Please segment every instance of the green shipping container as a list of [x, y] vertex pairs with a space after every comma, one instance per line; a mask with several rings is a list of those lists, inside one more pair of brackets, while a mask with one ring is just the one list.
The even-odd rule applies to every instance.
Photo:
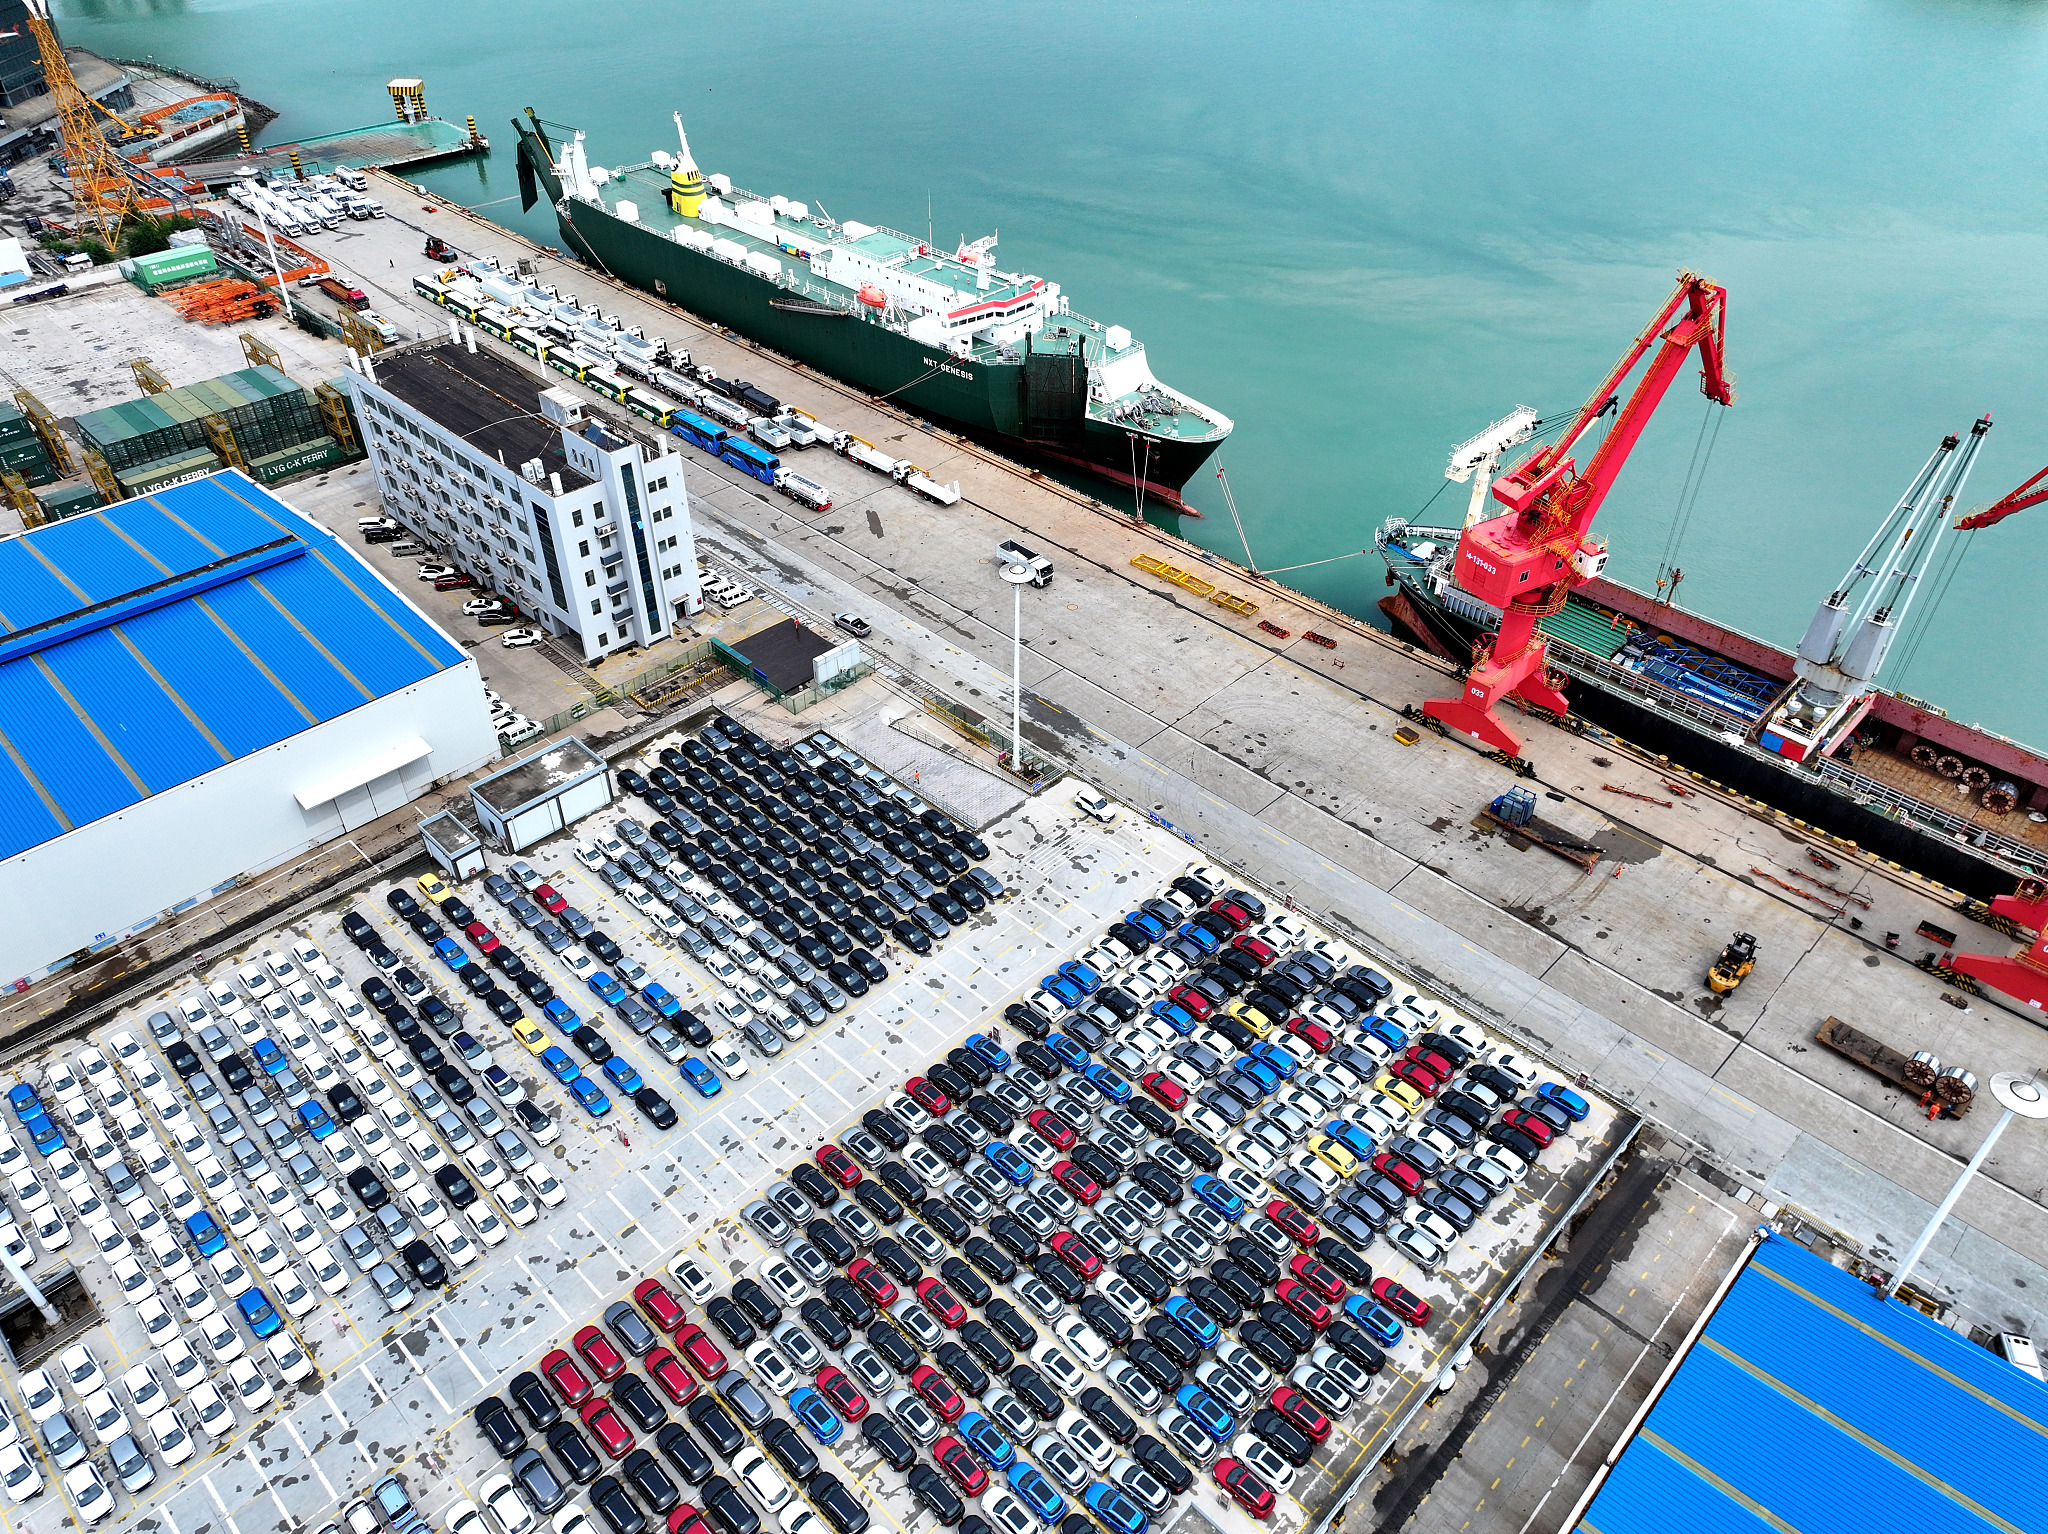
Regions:
[[10, 404], [0, 403], [0, 445], [12, 445], [33, 437], [33, 429], [21, 411]]
[[132, 495], [141, 495], [172, 482], [215, 471], [221, 467], [219, 457], [209, 450], [156, 461], [117, 473], [118, 483]]
[[209, 247], [174, 247], [169, 249], [133, 258], [134, 275], [131, 279], [139, 286], [150, 288], [214, 273], [219, 268]]
[[322, 437], [317, 441], [298, 445], [280, 452], [249, 460], [249, 469], [254, 477], [267, 485], [289, 477], [329, 467], [342, 461], [344, 456], [338, 443], [330, 437]]
[[102, 505], [98, 490], [90, 482], [74, 482], [37, 496], [47, 518], [55, 520], [77, 515]]

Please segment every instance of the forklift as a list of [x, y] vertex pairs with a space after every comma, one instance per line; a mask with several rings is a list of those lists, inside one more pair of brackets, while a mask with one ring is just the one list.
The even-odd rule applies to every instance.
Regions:
[[454, 261], [458, 253], [448, 244], [437, 236], [430, 233], [426, 238], [424, 253], [428, 259], [440, 261]]
[[1722, 995], [1732, 992], [1753, 969], [1756, 961], [1756, 939], [1752, 934], [1737, 932], [1730, 943], [1725, 946], [1709, 971], [1707, 981], [1712, 991]]

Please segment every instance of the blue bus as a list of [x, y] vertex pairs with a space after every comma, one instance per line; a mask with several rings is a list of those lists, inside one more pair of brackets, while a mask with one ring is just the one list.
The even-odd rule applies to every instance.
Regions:
[[686, 409], [677, 409], [671, 416], [670, 431], [691, 444], [715, 455], [721, 454], [728, 437], [726, 430], [707, 419]]
[[739, 438], [728, 437], [718, 451], [721, 459], [746, 474], [765, 484], [773, 486], [775, 473], [779, 466], [779, 457]]

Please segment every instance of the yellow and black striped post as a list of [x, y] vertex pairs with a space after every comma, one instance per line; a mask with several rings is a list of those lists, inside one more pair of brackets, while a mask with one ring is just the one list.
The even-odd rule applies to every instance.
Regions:
[[295, 149], [288, 151], [295, 178], [302, 181], [306, 179], [299, 152]]

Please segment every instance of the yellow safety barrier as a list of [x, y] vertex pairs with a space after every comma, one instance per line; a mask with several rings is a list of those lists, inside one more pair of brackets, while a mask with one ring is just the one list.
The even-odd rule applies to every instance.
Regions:
[[1242, 596], [1222, 591], [1216, 591], [1208, 597], [1209, 601], [1245, 616], [1255, 615], [1258, 610], [1258, 604]]
[[1150, 555], [1140, 555], [1133, 558], [1133, 564], [1197, 595], [1207, 597], [1216, 591], [1214, 584], [1203, 580], [1198, 576]]

